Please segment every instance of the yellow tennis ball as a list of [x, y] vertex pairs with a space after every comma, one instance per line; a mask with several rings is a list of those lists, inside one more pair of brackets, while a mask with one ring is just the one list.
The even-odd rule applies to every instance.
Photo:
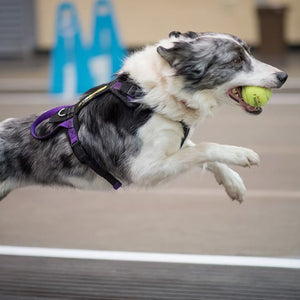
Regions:
[[253, 86], [246, 86], [242, 87], [242, 97], [245, 102], [250, 105], [254, 107], [260, 107], [266, 104], [270, 98], [271, 96], [271, 90], [266, 88], [259, 87]]

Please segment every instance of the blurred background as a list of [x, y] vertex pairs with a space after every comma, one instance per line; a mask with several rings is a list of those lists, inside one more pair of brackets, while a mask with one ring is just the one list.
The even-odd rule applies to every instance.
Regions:
[[[282, 89], [276, 91], [260, 116], [249, 116], [239, 109], [223, 107], [215, 118], [206, 121], [194, 134], [195, 142], [206, 141], [250, 147], [261, 155], [261, 166], [249, 169], [236, 169], [241, 175], [248, 189], [245, 203], [240, 204], [230, 201], [222, 187], [218, 186], [213, 176], [199, 169], [195, 169], [166, 184], [151, 190], [130, 189], [111, 193], [36, 187], [28, 187], [14, 191], [0, 203], [0, 245], [150, 252], [300, 258], [300, 252], [300, 105], [300, 0], [210, 0], [113, 0], [111, 9], [115, 38], [113, 42], [117, 47], [120, 61], [125, 54], [166, 37], [170, 31], [206, 31], [230, 33], [238, 36], [249, 43], [255, 56], [287, 72], [290, 76]], [[45, 110], [64, 102], [76, 102], [79, 91], [73, 86], [64, 90], [64, 77], [54, 76], [54, 68], [61, 68], [62, 64], [56, 56], [59, 38], [57, 27], [57, 8], [64, 2], [57, 0], [0, 0], [0, 119], [25, 116]], [[92, 49], [104, 36], [95, 30], [95, 0], [74, 0], [69, 2], [76, 10], [76, 23], [74, 27], [80, 34], [80, 42], [75, 37], [71, 48], [85, 54], [66, 54], [67, 59], [75, 61], [77, 56], [82, 58], [89, 51], [81, 52], [77, 49]], [[96, 81], [87, 81], [87, 87], [100, 82], [106, 75], [100, 74]], [[85, 61], [79, 69], [83, 72], [89, 66], [93, 68], [93, 63]], [[108, 61], [100, 61], [99, 64], [113, 70]], [[53, 80], [62, 85], [61, 90], [54, 90]], [[101, 55], [99, 48], [93, 55]], [[81, 82], [90, 77], [88, 72]]]
[[[299, 72], [300, 18], [300, 3], [296, 0], [216, 0], [208, 2], [203, 0], [189, 0], [185, 2], [178, 0], [151, 1], [141, 0], [111, 1], [114, 8], [113, 18], [117, 38], [122, 47], [130, 51], [148, 44], [154, 43], [167, 36], [170, 31], [176, 30], [184, 32], [190, 30], [202, 32], [207, 31], [232, 33], [247, 41], [257, 56], [268, 62], [280, 63], [280, 67], [288, 69], [290, 77], [297, 77]], [[51, 74], [49, 58], [59, 42], [58, 9], [63, 2], [58, 0], [47, 1], [43, 0], [1, 0], [0, 63], [0, 87], [2, 91], [11, 91], [21, 90], [45, 92], [51, 89]], [[95, 43], [100, 43], [100, 32], [101, 26], [95, 26], [97, 13], [94, 0], [76, 0], [68, 2], [74, 5], [75, 11], [73, 28], [79, 33], [79, 43], [82, 48], [89, 48], [95, 52]]]

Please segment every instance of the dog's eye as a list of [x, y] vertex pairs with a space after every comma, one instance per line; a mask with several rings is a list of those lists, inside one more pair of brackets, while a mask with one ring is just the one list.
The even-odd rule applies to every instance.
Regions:
[[193, 71], [193, 74], [198, 77], [201, 77], [203, 74], [203, 70], [197, 69]]
[[244, 59], [240, 56], [235, 58], [234, 58], [232, 62], [235, 64], [238, 64], [242, 62], [243, 60]]
[[197, 69], [193, 71], [195, 72], [194, 73], [199, 75], [202, 74], [202, 70]]

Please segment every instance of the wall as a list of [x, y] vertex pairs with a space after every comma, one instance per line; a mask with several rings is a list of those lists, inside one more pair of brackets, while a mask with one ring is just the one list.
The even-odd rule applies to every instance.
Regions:
[[268, 0], [274, 5], [284, 5], [288, 7], [287, 13], [286, 28], [286, 40], [287, 40], [289, 44], [300, 45], [300, 1], [298, 0]]
[[[252, 45], [257, 45], [259, 41], [258, 22], [255, 9], [255, 1], [251, 0], [138, 0], [114, 0], [113, 2], [120, 27], [121, 33], [126, 46], [133, 47], [155, 42], [156, 41], [167, 36], [169, 32], [173, 30], [184, 31], [190, 30], [199, 31], [205, 31], [226, 32], [234, 34], [244, 39]], [[56, 7], [60, 0], [36, 0], [36, 16], [38, 40], [38, 47], [42, 49], [47, 49], [51, 48], [53, 41], [53, 33]], [[285, 3], [289, 5], [288, 17], [286, 27], [286, 38], [288, 43], [296, 44], [300, 44], [300, 0], [270, 0], [275, 3]], [[92, 9], [94, 0], [72, 0], [79, 12], [81, 25], [86, 39], [90, 38], [90, 30], [92, 22]]]

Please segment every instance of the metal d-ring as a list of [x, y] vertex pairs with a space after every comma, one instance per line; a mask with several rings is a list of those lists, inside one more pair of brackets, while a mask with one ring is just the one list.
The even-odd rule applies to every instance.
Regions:
[[66, 113], [62, 113], [65, 111], [65, 108], [61, 108], [63, 109], [59, 110], [58, 114], [57, 112], [58, 116], [62, 117], [66, 116]]

